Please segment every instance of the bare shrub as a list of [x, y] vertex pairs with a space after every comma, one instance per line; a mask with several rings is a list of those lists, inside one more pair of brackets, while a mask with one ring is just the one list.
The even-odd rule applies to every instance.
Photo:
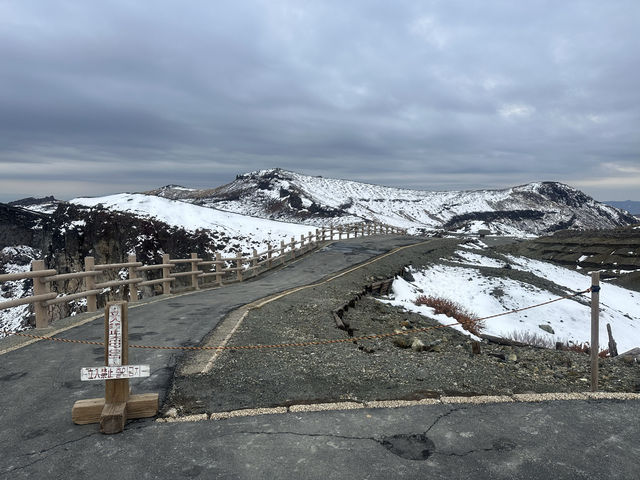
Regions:
[[[563, 348], [564, 350], [576, 352], [580, 353], [589, 354], [591, 349], [588, 341], [583, 343], [571, 343], [567, 346]], [[609, 349], [601, 349], [598, 354], [598, 358], [606, 358], [609, 354]]]
[[505, 338], [529, 345], [543, 348], [554, 349], [556, 342], [553, 337], [551, 337], [526, 330], [516, 330], [506, 335]]
[[424, 295], [420, 295], [414, 302], [415, 305], [424, 305], [434, 309], [436, 314], [443, 314], [456, 320], [460, 323], [463, 328], [473, 334], [478, 335], [483, 327], [482, 323], [477, 316], [469, 312], [460, 305], [448, 299]]

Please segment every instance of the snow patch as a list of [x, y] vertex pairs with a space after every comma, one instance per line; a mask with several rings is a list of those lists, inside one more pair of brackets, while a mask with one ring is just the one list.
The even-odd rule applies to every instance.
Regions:
[[[430, 308], [412, 303], [421, 294], [453, 300], [469, 311], [480, 317], [484, 317], [545, 302], [557, 298], [557, 294], [524, 282], [500, 277], [485, 277], [477, 266], [491, 266], [495, 260], [467, 252], [469, 264], [458, 266], [436, 265], [412, 273], [415, 281], [410, 283], [400, 278], [395, 279], [393, 286], [393, 298], [386, 302], [435, 319], [444, 324], [451, 324], [454, 320], [448, 317], [434, 316]], [[483, 333], [507, 338], [517, 331], [525, 331], [542, 335], [548, 335], [555, 341], [581, 343], [590, 342], [590, 307], [588, 295], [560, 301], [533, 309], [485, 320]], [[610, 322], [620, 353], [640, 345], [640, 293], [610, 284], [603, 284], [600, 297], [601, 312], [600, 323], [600, 339], [607, 339], [606, 324]], [[591, 280], [587, 275], [544, 262], [513, 256], [505, 256], [513, 263], [512, 268], [526, 271], [556, 284], [569, 294], [588, 288]], [[542, 324], [549, 325], [555, 332], [552, 336], [538, 327]]]

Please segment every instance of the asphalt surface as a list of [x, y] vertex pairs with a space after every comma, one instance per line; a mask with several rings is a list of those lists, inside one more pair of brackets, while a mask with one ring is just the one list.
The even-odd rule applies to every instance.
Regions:
[[[640, 439], [640, 401], [569, 401], [483, 405], [429, 405], [399, 408], [254, 416], [217, 421], [158, 423], [151, 419], [128, 422], [124, 433], [112, 436], [100, 435], [97, 425], [75, 426], [71, 421], [71, 407], [76, 400], [103, 396], [104, 385], [99, 382], [79, 382], [79, 368], [103, 364], [102, 346], [72, 345], [41, 341], [0, 355], [0, 478], [293, 478], [569, 478], [636, 478]], [[157, 345], [193, 345], [201, 341], [229, 311], [254, 300], [299, 285], [305, 285], [398, 246], [413, 243], [415, 239], [399, 237], [371, 237], [340, 242], [305, 257], [288, 266], [245, 283], [155, 301], [129, 309], [129, 341]], [[158, 392], [164, 401], [179, 355], [172, 351], [130, 349], [130, 364], [151, 364], [152, 376], [131, 381], [133, 393]], [[60, 334], [69, 338], [103, 341], [103, 319], [97, 319]]]

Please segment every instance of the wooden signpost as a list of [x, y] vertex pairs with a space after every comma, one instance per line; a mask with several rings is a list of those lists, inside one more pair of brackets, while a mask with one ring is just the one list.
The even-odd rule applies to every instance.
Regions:
[[150, 375], [150, 367], [146, 365], [128, 365], [128, 325], [127, 302], [110, 302], [105, 308], [105, 366], [81, 368], [81, 381], [106, 380], [105, 398], [97, 398], [77, 401], [74, 405], [72, 411], [72, 419], [74, 423], [81, 424], [100, 423], [100, 432], [107, 434], [119, 433], [123, 431], [127, 419], [145, 418], [155, 416], [158, 411], [158, 393], [135, 395], [130, 395], [129, 378], [146, 377]]

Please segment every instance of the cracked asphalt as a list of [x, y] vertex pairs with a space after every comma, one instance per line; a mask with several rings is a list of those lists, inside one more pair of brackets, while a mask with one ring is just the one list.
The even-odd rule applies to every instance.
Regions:
[[9, 465], [4, 457], [3, 478], [206, 478], [229, 479], [388, 479], [392, 478], [413, 479], [436, 478], [459, 479], [550, 479], [637, 478], [637, 459], [640, 452], [637, 418], [640, 402], [590, 401], [561, 401], [550, 403], [524, 403], [469, 405], [436, 405], [386, 409], [374, 409], [257, 416], [215, 421], [176, 423], [132, 422], [122, 435], [104, 436], [89, 427], [74, 428], [65, 441], [49, 445], [43, 449], [24, 449], [24, 453]]
[[[102, 347], [40, 342], [0, 355], [0, 478], [142, 478], [303, 479], [474, 478], [636, 478], [640, 447], [640, 401], [589, 400], [525, 403], [436, 405], [263, 415], [214, 421], [160, 423], [150, 419], [129, 422], [121, 435], [101, 436], [96, 425], [75, 426], [71, 421], [71, 408], [75, 400], [102, 396], [104, 385], [79, 381], [79, 368], [102, 363]], [[293, 286], [309, 284], [347, 266], [357, 264], [392, 248], [416, 241], [405, 237], [367, 238], [340, 242], [337, 247], [303, 257], [298, 262], [243, 284], [164, 299], [130, 309], [130, 330], [140, 344], [198, 344], [227, 313], [241, 305]], [[152, 364], [152, 377], [132, 382], [133, 393], [158, 392], [164, 402], [179, 355], [169, 351], [138, 351], [132, 352], [133, 362]], [[60, 335], [101, 341], [103, 321], [99, 318]]]

